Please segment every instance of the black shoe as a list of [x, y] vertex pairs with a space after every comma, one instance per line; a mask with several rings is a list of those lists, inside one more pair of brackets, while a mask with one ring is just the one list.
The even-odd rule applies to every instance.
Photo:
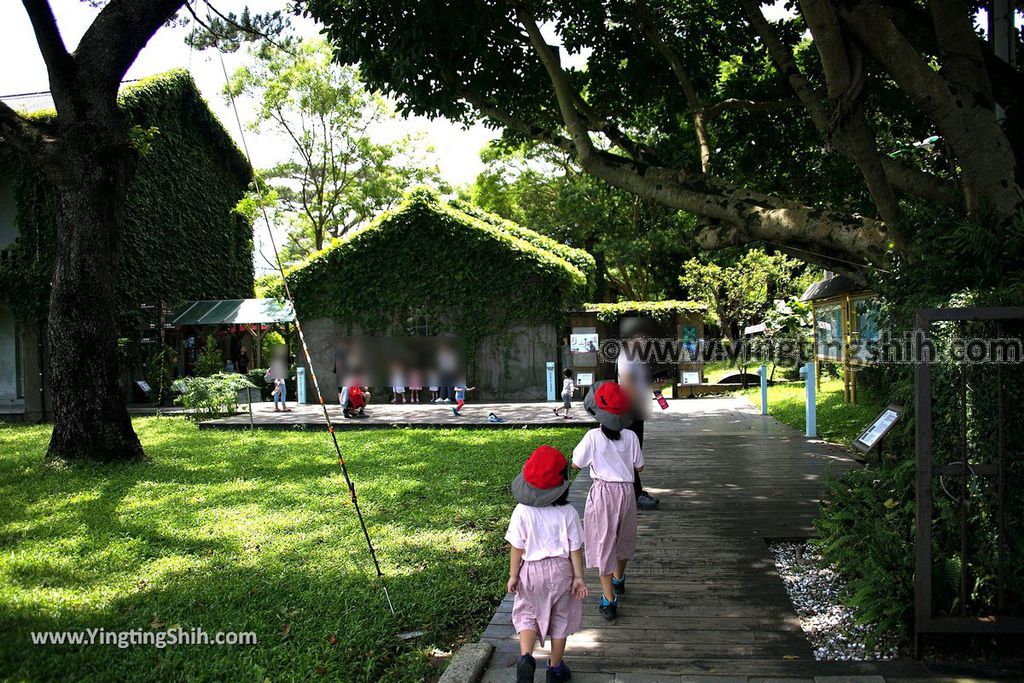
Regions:
[[654, 509], [658, 507], [660, 501], [658, 499], [651, 496], [645, 492], [641, 492], [637, 499], [637, 506], [639, 509], [648, 510]]
[[603, 604], [603, 599], [601, 604], [599, 606], [599, 610], [602, 616], [607, 620], [612, 621], [617, 617], [617, 600], [607, 604]]
[[620, 580], [614, 578], [613, 575], [612, 582], [613, 591], [616, 596], [624, 594], [626, 590], [625, 579], [624, 577]]
[[534, 657], [528, 653], [517, 657], [516, 662], [516, 683], [532, 683], [534, 679], [534, 675], [536, 667], [536, 663]]
[[546, 669], [546, 683], [562, 683], [571, 680], [571, 672], [563, 660], [558, 667], [553, 669], [549, 665]]

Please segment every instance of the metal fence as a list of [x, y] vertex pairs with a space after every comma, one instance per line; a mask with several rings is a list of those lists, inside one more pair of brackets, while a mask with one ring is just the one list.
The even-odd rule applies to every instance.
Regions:
[[[1022, 366], [995, 362], [981, 369], [964, 363], [948, 365], [941, 382], [933, 383], [934, 374], [943, 370], [937, 364], [918, 360], [915, 370], [916, 466], [915, 653], [920, 656], [923, 638], [929, 634], [1024, 634], [1024, 619], [1019, 611], [1020, 595], [1008, 604], [1008, 577], [1018, 569], [1006, 566], [1007, 543], [1019, 541], [1007, 516], [1008, 501], [1020, 501], [1024, 493], [1010, 475], [1011, 467], [1020, 468], [1019, 390]], [[967, 337], [967, 324], [981, 324], [1001, 336], [1008, 325], [1018, 331], [1024, 318], [1024, 307], [993, 307], [983, 308], [925, 309], [917, 311], [915, 326], [924, 339], [934, 339], [934, 326], [941, 326], [941, 334]], [[959, 552], [936, 557], [934, 539], [937, 534], [949, 544], [959, 538]], [[939, 589], [953, 593], [942, 597], [941, 609], [935, 605], [936, 567], [943, 568]], [[992, 567], [992, 575], [978, 576], [980, 566]], [[939, 510], [936, 495], [952, 502]], [[981, 597], [976, 589], [980, 581], [986, 589]], [[1012, 383], [1011, 400], [1006, 399], [1008, 382]], [[1007, 415], [1013, 417], [1010, 434], [1007, 429]], [[946, 400], [934, 401], [937, 393]]]

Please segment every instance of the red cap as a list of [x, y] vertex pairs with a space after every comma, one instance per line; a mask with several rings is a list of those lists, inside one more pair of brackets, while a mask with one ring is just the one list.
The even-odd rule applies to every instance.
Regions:
[[595, 395], [595, 403], [598, 408], [614, 415], [624, 415], [630, 408], [630, 399], [620, 385], [616, 382], [606, 382], [597, 388]]
[[533, 452], [525, 463], [523, 470], [523, 477], [526, 482], [537, 489], [552, 489], [564, 483], [565, 479], [566, 459], [560, 451], [548, 445], [542, 445]]

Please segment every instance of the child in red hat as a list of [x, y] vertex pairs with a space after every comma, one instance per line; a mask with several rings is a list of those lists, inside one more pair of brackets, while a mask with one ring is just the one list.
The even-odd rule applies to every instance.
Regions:
[[517, 660], [517, 683], [533, 681], [536, 663], [532, 654], [537, 639], [543, 647], [547, 636], [551, 638], [550, 656], [546, 674], [547, 683], [558, 683], [569, 680], [571, 674], [563, 659], [567, 637], [580, 629], [582, 620], [582, 600], [589, 593], [583, 578], [583, 559], [582, 552], [583, 530], [578, 513], [568, 502], [569, 485], [568, 466], [564, 455], [552, 446], [543, 445], [533, 452], [512, 484], [512, 492], [518, 503], [512, 514], [505, 538], [510, 542], [510, 577], [506, 588], [515, 595], [511, 619], [519, 635], [521, 653]]
[[599, 422], [599, 427], [588, 431], [573, 452], [572, 463], [577, 470], [589, 466], [593, 483], [588, 494], [584, 516], [587, 566], [598, 569], [602, 586], [600, 612], [608, 621], [617, 617], [617, 597], [625, 591], [625, 570], [627, 562], [635, 552], [637, 537], [637, 519], [636, 500], [633, 488], [634, 474], [643, 470], [644, 460], [637, 436], [626, 428], [633, 422], [630, 398], [618, 383], [604, 380], [593, 385], [584, 400], [584, 409]]

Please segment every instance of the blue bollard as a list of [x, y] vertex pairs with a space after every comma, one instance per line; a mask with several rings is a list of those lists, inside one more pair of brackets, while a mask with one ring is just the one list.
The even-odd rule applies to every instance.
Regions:
[[816, 381], [813, 362], [809, 362], [805, 365], [806, 409], [806, 427], [805, 436], [809, 438], [814, 438], [817, 436], [816, 425]]
[[761, 400], [761, 415], [768, 415], [768, 408], [767, 401], [768, 397], [767, 390], [767, 378], [768, 374], [766, 365], [762, 364], [759, 370], [760, 378]]

